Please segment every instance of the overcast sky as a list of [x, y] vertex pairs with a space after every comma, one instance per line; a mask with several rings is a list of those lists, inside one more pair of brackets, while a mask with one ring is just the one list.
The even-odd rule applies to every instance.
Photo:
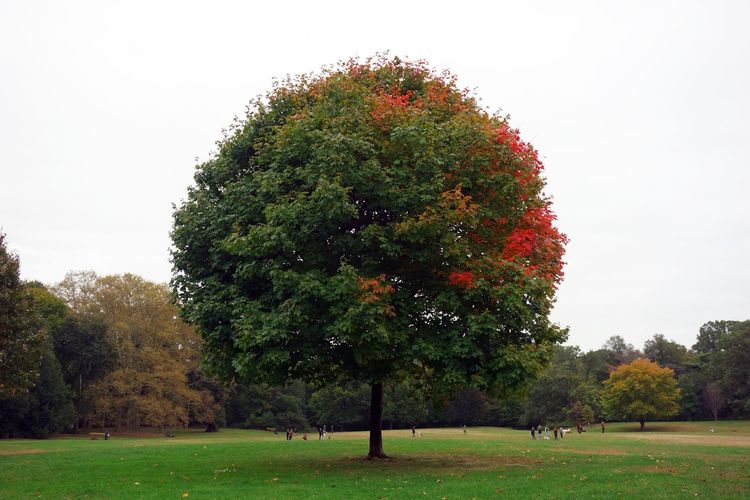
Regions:
[[274, 77], [311, 71], [339, 60], [388, 50], [396, 56], [427, 59], [434, 68], [452, 70], [462, 86], [474, 88], [485, 106], [511, 114], [513, 124], [541, 153], [560, 228], [570, 237], [565, 278], [552, 319], [571, 330], [569, 343], [596, 349], [611, 335], [619, 334], [638, 348], [657, 332], [690, 347], [701, 324], [709, 320], [750, 318], [750, 1], [518, 2], [347, 2], [29, 1], [0, 0], [0, 225], [10, 248], [21, 256], [22, 277], [54, 284], [69, 270], [91, 269], [100, 274], [132, 272], [153, 281], [168, 281], [172, 204], [184, 199], [197, 159], [207, 160], [221, 132], [253, 97], [268, 90]]

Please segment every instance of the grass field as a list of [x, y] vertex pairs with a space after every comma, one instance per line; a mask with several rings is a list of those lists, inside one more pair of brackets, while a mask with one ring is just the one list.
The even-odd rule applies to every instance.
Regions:
[[174, 439], [113, 436], [110, 441], [75, 438], [0, 441], [0, 498], [347, 498], [492, 498], [497, 496], [547, 498], [588, 498], [669, 497], [750, 498], [750, 422], [700, 422], [696, 423], [647, 423], [647, 432], [637, 432], [638, 424], [609, 424], [605, 435], [594, 425], [587, 433], [567, 435], [562, 441], [531, 440], [529, 432], [494, 428], [469, 428], [466, 435], [459, 429], [421, 429], [422, 437], [412, 438], [410, 430], [384, 431], [385, 450], [393, 459], [366, 462], [367, 434], [363, 432], [333, 434], [332, 440], [318, 441], [316, 433], [306, 442], [298, 436], [287, 442], [283, 436], [259, 431], [223, 430], [219, 433], [181, 432]]

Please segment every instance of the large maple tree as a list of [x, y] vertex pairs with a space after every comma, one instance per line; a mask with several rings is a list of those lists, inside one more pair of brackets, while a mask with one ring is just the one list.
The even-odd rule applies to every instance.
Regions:
[[459, 89], [452, 75], [433, 71], [426, 63], [379, 57], [365, 61], [351, 60], [313, 75], [289, 78], [252, 104], [219, 143], [218, 153], [197, 168], [195, 184], [173, 214], [173, 284], [185, 319], [197, 326], [205, 341], [205, 361], [214, 373], [228, 380], [281, 382], [295, 377], [319, 384], [345, 379], [365, 380], [372, 386], [370, 457], [384, 457], [381, 432], [383, 382], [410, 376], [441, 392], [470, 386], [482, 389], [516, 386], [533, 377], [549, 358], [552, 345], [564, 340], [566, 333], [547, 319], [562, 275], [565, 236], [555, 228], [538, 152], [511, 127], [505, 117], [484, 111], [470, 92]]

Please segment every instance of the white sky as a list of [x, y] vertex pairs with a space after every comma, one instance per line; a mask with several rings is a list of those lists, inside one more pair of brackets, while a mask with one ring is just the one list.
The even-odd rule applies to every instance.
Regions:
[[388, 50], [395, 55], [426, 59], [436, 68], [454, 71], [462, 85], [476, 89], [485, 106], [512, 114], [512, 122], [541, 152], [561, 229], [569, 235], [566, 275], [552, 319], [571, 328], [570, 342], [586, 349], [599, 347], [610, 335], [619, 334], [638, 348], [656, 332], [691, 346], [701, 324], [709, 320], [750, 318], [750, 201], [750, 2], [707, 1], [391, 2], [351, 2], [26, 1], [0, 0], [0, 226], [21, 259], [23, 278], [57, 283], [68, 270], [92, 269], [101, 274], [131, 272], [155, 281], [168, 281], [171, 272], [168, 257], [171, 204], [183, 198], [191, 181], [196, 157], [207, 159], [222, 131], [251, 98], [269, 89], [273, 77], [311, 71], [338, 60]]

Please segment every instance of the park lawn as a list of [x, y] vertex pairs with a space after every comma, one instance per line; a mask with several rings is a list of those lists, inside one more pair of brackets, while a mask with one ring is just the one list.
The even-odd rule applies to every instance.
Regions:
[[421, 436], [413, 439], [409, 430], [384, 431], [385, 450], [393, 459], [372, 461], [363, 460], [367, 450], [367, 432], [335, 433], [331, 440], [319, 441], [314, 433], [307, 442], [296, 436], [292, 442], [268, 432], [223, 429], [220, 433], [178, 432], [174, 439], [113, 436], [110, 441], [75, 438], [0, 441], [0, 498], [415, 498], [486, 498], [499, 496], [554, 498], [624, 498], [636, 495], [657, 498], [681, 497], [740, 498], [750, 497], [750, 422], [675, 422], [646, 424], [647, 432], [633, 432], [639, 424], [608, 424], [606, 434], [593, 424], [587, 433], [567, 435], [562, 441], [531, 440], [529, 432], [495, 428], [469, 428], [466, 435], [459, 429], [421, 429]]

